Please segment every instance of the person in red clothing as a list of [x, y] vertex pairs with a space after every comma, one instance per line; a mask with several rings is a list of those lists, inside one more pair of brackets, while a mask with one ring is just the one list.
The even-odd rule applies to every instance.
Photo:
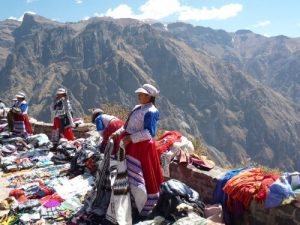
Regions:
[[126, 154], [128, 177], [131, 193], [135, 202], [135, 205], [140, 215], [148, 215], [154, 207], [159, 197], [159, 188], [163, 181], [162, 171], [160, 165], [159, 153], [156, 150], [154, 137], [156, 133], [157, 123], [160, 116], [159, 112], [155, 106], [155, 98], [159, 92], [153, 85], [145, 84], [136, 90], [139, 104], [135, 106], [129, 115], [123, 127], [114, 133], [113, 136], [119, 136], [120, 144], [125, 150]]
[[72, 112], [73, 114], [72, 109], [68, 96], [66, 89], [62, 88], [59, 88], [56, 93], [56, 95], [52, 108], [54, 114], [53, 127], [52, 135], [52, 139], [51, 139], [54, 144], [58, 144], [60, 138], [65, 138], [70, 141], [74, 140], [74, 137], [72, 128], [75, 126], [73, 121]]
[[12, 108], [11, 110], [13, 114], [13, 131], [18, 134], [22, 135], [23, 137], [27, 137], [28, 135], [32, 135], [32, 129], [29, 121], [28, 112], [28, 105], [26, 101], [25, 102], [26, 96], [24, 92], [18, 92], [15, 97], [16, 97], [16, 102]]
[[[96, 129], [102, 137], [103, 138], [100, 147], [100, 152], [103, 153], [107, 144], [109, 137], [116, 131], [124, 125], [124, 122], [118, 118], [114, 116], [104, 113], [102, 109], [94, 109], [92, 113], [92, 119], [91, 117], [92, 122], [96, 125]], [[112, 153], [113, 154], [117, 153], [117, 148], [116, 144]]]

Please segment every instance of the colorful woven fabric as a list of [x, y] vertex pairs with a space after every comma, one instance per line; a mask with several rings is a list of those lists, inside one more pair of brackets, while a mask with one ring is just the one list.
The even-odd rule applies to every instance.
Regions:
[[[265, 178], [269, 179], [267, 178], [273, 177], [273, 175], [267, 174], [261, 169], [259, 168], [254, 168], [244, 171], [233, 177], [227, 182], [223, 189], [226, 194], [228, 194], [229, 197], [227, 202], [227, 206], [229, 209], [232, 208], [231, 199], [240, 201], [244, 206], [247, 210], [249, 207], [252, 199], [258, 192], [259, 194], [258, 200], [264, 197], [264, 191], [266, 191], [264, 187], [261, 188], [261, 185]], [[267, 180], [266, 182], [266, 186], [268, 184]]]
[[258, 202], [264, 202], [266, 200], [267, 194], [271, 185], [280, 177], [277, 175], [266, 175], [261, 183], [261, 185], [257, 193], [254, 197], [254, 199]]
[[176, 131], [170, 131], [168, 132], [167, 132], [156, 141], [155, 146], [157, 151], [161, 154], [171, 147], [176, 141], [180, 141], [182, 136], [181, 133], [180, 133]]

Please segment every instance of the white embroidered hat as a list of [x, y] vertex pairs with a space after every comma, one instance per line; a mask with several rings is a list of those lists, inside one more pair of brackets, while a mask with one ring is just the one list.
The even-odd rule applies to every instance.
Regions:
[[24, 98], [25, 99], [26, 98], [26, 94], [23, 92], [19, 92], [14, 96], [17, 98]]
[[62, 88], [59, 88], [56, 93], [57, 94], [65, 94], [66, 93], [66, 89]]
[[158, 95], [159, 93], [158, 89], [153, 86], [154, 85], [148, 84], [144, 84], [144, 85], [136, 90], [135, 93], [144, 93], [154, 97]]

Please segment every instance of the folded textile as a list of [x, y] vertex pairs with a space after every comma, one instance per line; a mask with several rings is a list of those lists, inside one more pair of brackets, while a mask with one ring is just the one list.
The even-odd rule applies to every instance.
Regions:
[[57, 207], [49, 208], [42, 207], [41, 210], [41, 216], [45, 219], [54, 219], [58, 217], [59, 216], [59, 212], [60, 212], [58, 208]]
[[192, 157], [189, 159], [191, 160], [191, 164], [200, 169], [205, 170], [212, 170], [210, 169], [214, 168], [215, 164], [212, 160], [208, 160], [204, 158], [200, 159], [199, 159]]
[[33, 213], [25, 213], [21, 215], [20, 220], [21, 222], [25, 224], [29, 224], [30, 222], [34, 222], [40, 219], [41, 215], [40, 217], [40, 214], [37, 212]]
[[291, 186], [285, 176], [282, 176], [277, 180], [270, 186], [269, 191], [266, 198], [265, 207], [268, 208], [276, 207], [281, 205], [285, 199], [289, 199], [290, 197], [295, 198], [295, 195], [291, 187]]
[[39, 200], [35, 199], [30, 199], [25, 202], [20, 204], [19, 205], [19, 210], [21, 211], [27, 209], [31, 209], [35, 207], [40, 205]]

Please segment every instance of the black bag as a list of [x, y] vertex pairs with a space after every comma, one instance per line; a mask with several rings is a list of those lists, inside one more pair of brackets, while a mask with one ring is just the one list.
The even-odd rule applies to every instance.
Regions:
[[168, 181], [161, 184], [160, 189], [160, 196], [156, 206], [153, 210], [152, 215], [155, 216], [159, 215], [167, 219], [171, 219], [176, 220], [186, 216], [186, 212], [178, 212], [176, 207], [182, 203], [186, 204], [193, 207], [193, 211], [197, 213], [199, 216], [204, 217], [204, 209], [205, 205], [203, 202], [201, 197], [195, 198], [195, 193], [199, 194], [183, 183], [179, 181], [173, 179]]

